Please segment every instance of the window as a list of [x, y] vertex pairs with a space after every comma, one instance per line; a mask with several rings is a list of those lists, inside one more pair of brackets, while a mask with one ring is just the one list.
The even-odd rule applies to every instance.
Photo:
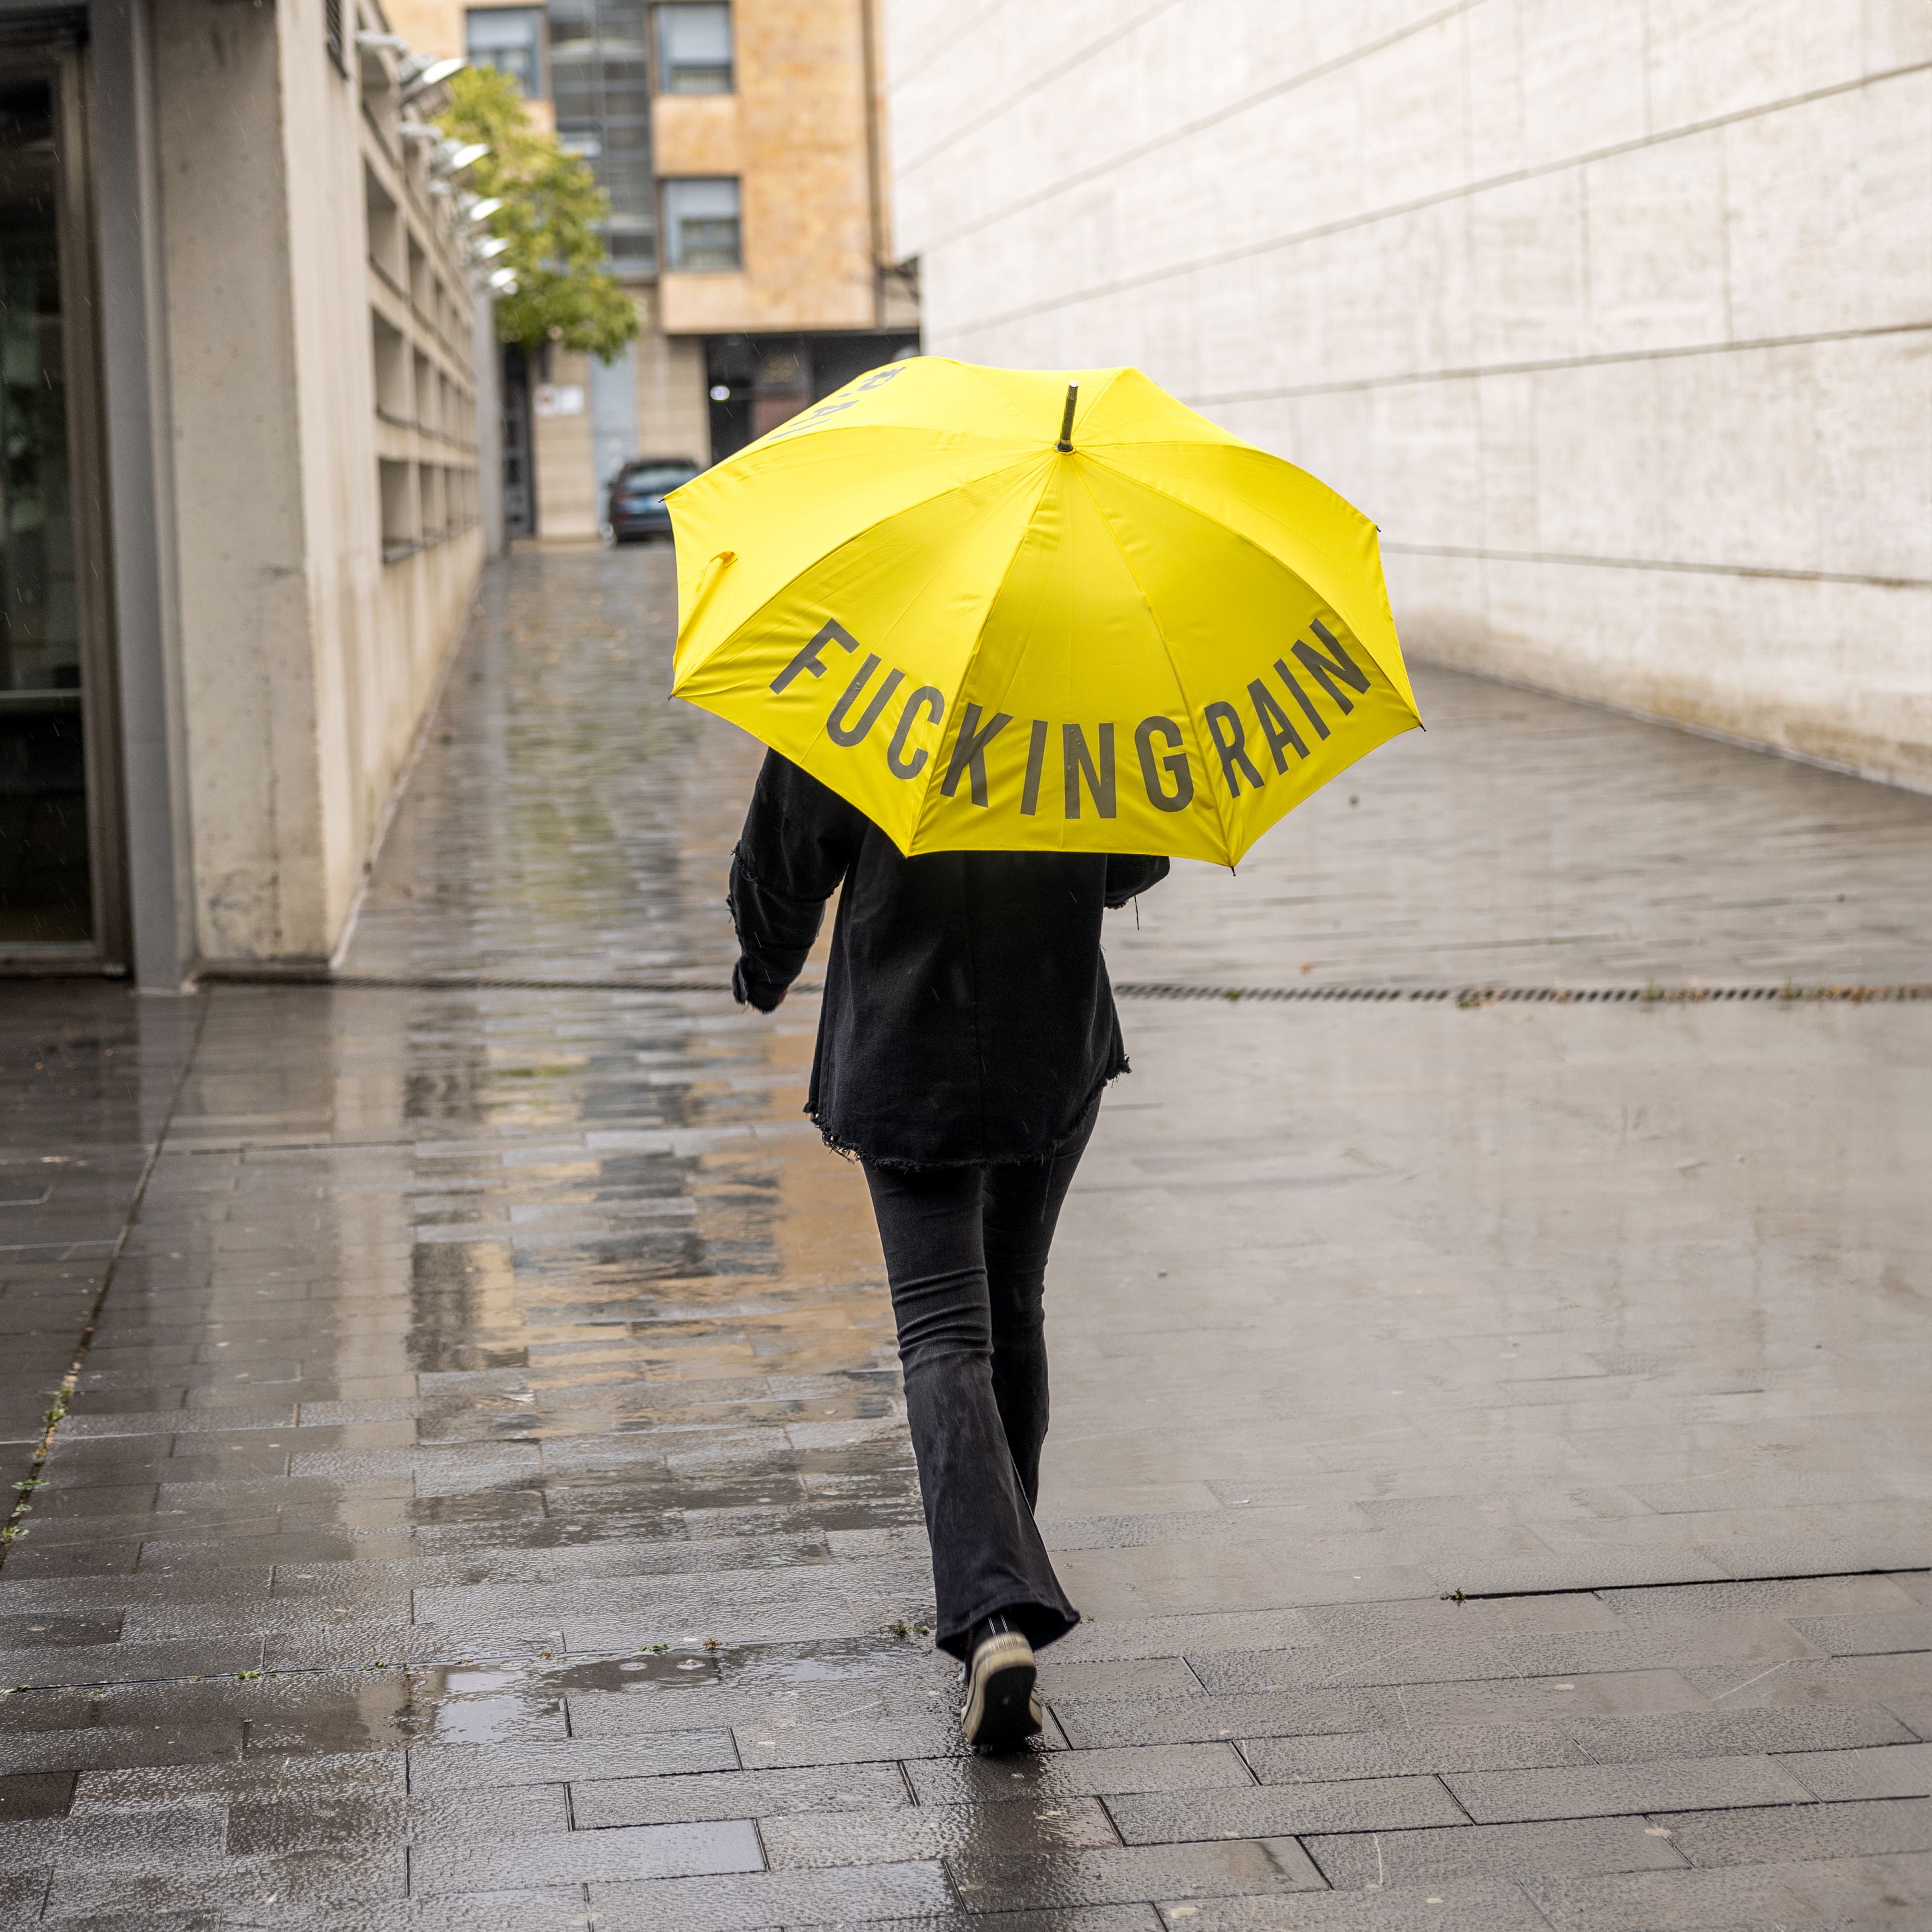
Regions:
[[733, 52], [730, 9], [727, 4], [692, 4], [688, 0], [657, 6], [658, 92], [668, 94], [728, 94], [734, 88]]
[[343, 0], [324, 0], [323, 9], [326, 49], [332, 63], [342, 76], [347, 78]]
[[616, 272], [626, 274], [648, 274], [656, 268], [656, 194], [651, 162], [645, 7], [642, 0], [553, 0], [548, 12], [548, 51], [559, 144], [588, 160], [612, 208], [604, 235]]
[[466, 14], [466, 52], [472, 64], [494, 68], [514, 79], [524, 98], [542, 98], [546, 92], [543, 68], [543, 10], [534, 8], [473, 8]]
[[667, 179], [663, 185], [668, 267], [690, 271], [735, 270], [741, 267], [739, 181], [735, 178]]

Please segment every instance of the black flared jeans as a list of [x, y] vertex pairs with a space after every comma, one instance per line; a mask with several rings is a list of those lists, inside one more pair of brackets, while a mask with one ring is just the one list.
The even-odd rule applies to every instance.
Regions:
[[1034, 1521], [1040, 1455], [1048, 1423], [1048, 1370], [1043, 1325], [1044, 1271], [1058, 1214], [1094, 1124], [1092, 1111], [1072, 1140], [1048, 1161], [909, 1170], [866, 1166], [890, 1282], [908, 1413], [933, 1560], [939, 1648], [963, 1658], [970, 1628], [999, 1612], [1040, 1647], [1061, 1636], [1079, 1620], [1058, 1583]]

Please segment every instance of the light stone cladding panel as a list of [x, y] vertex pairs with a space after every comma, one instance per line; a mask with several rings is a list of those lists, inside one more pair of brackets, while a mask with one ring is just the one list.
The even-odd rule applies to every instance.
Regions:
[[1295, 0], [1066, 0], [1051, 8], [963, 10], [932, 0], [886, 0], [895, 253], [920, 256], [927, 347], [968, 359], [1040, 368], [1135, 363], [1208, 415], [1322, 475], [1378, 520], [1404, 639], [1416, 652], [1932, 790], [1932, 9], [1909, 0], [1377, 0], [1341, 9]]
[[[161, 190], [172, 475], [196, 950], [206, 962], [323, 959], [344, 934], [390, 800], [466, 614], [482, 563], [470, 291], [419, 158], [412, 160], [364, 113], [358, 80], [340, 74], [325, 54], [322, 0], [280, 0], [274, 8], [236, 8], [215, 0], [161, 0], [154, 11], [156, 130]], [[398, 210], [398, 274], [377, 268], [367, 217], [367, 180], [378, 181]], [[378, 316], [402, 342], [380, 416], [371, 332]], [[406, 532], [386, 530], [380, 474], [406, 476]], [[418, 244], [413, 290], [403, 232]]]

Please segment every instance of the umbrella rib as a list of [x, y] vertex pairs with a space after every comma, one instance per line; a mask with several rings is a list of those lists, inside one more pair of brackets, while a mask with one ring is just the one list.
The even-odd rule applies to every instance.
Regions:
[[[1083, 476], [1079, 481], [1112, 542], [1147, 610], [1186, 706], [1190, 730], [1195, 730], [1195, 709], [1180, 666], [1168, 640], [1151, 599], [1132, 564], [1110, 518]], [[1237, 861], [1232, 830], [1213, 782], [1207, 755], [1196, 734], [1196, 751], [1202, 760], [1203, 785], [1213, 800], [1230, 869]]]
[[[928, 494], [900, 503], [855, 530], [848, 531], [827, 548], [804, 562], [782, 584], [715, 642], [680, 676], [674, 672], [674, 695], [677, 694], [676, 685], [700, 668], [784, 596], [801, 577], [823, 566], [827, 560], [895, 519], [927, 505], [964, 486], [954, 480], [933, 490]], [[1039, 458], [1030, 455], [1002, 466], [988, 470], [970, 479], [975, 484], [998, 478], [1009, 470], [1020, 470]]]
[[[952, 697], [956, 704], [968, 685], [980, 652], [991, 615], [1004, 590], [1041, 502], [1053, 483], [1055, 469], [1050, 464], [1046, 466], [1040, 490], [1000, 574], [1000, 579], [984, 608], [970, 652]], [[915, 819], [914, 836], [916, 842], [940, 772], [940, 760], [936, 754], [930, 764], [926, 788], [921, 796], [919, 813]], [[945, 748], [943, 733], [940, 749]]]
[[[1188, 513], [1210, 524], [1280, 569], [1299, 575], [1282, 559], [1242, 530], [1176, 494], [1172, 490], [1126, 469], [1118, 464], [1108, 462], [1104, 453], [1089, 450], [1091, 460], [1104, 464], [1127, 481], [1160, 496]], [[1405, 668], [1400, 674], [1392, 673], [1359, 626], [1351, 626], [1364, 648], [1400, 695], [1408, 693], [1408, 684]], [[1304, 537], [1330, 569], [1339, 574], [1346, 574], [1345, 567], [1328, 550]], [[1330, 594], [1330, 585], [1310, 586], [1322, 591], [1325, 596]], [[1178, 442], [1152, 446], [1180, 448], [1188, 446]], [[1409, 709], [1419, 718], [1419, 712], [1409, 694]], [[1340, 603], [1330, 595], [1330, 605], [1339, 610]], [[1256, 450], [1252, 453], [1266, 458], [1269, 452]], [[1394, 629], [1391, 613], [1390, 630]], [[1310, 478], [1318, 484], [1321, 479]]]

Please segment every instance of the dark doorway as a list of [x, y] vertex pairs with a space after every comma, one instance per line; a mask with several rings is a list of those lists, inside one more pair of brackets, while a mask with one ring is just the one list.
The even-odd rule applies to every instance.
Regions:
[[100, 941], [100, 848], [110, 829], [96, 822], [106, 777], [92, 742], [90, 712], [105, 702], [91, 659], [92, 599], [80, 554], [86, 493], [78, 477], [73, 387], [92, 374], [72, 367], [75, 330], [62, 177], [61, 98], [53, 80], [0, 72], [0, 949], [92, 946]]
[[896, 358], [918, 352], [918, 336], [910, 332], [856, 332], [848, 333], [740, 334], [706, 338], [712, 461], [722, 460], [861, 375]]
[[527, 355], [520, 344], [510, 344], [503, 350], [502, 385], [503, 469], [503, 500], [506, 536], [511, 538], [535, 536], [537, 512], [531, 408], [531, 375]]

